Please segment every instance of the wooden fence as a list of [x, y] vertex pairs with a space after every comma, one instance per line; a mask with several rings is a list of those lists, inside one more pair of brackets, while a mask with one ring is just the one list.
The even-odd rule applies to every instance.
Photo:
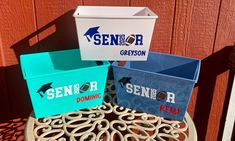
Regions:
[[31, 110], [31, 105], [25, 83], [22, 77], [19, 65], [19, 54], [43, 51], [59, 50], [78, 47], [75, 23], [72, 15], [77, 5], [104, 5], [127, 6], [146, 6], [153, 10], [159, 17], [155, 29], [151, 46], [151, 51], [167, 53], [203, 59], [202, 60], [201, 72], [198, 84], [195, 87], [189, 106], [188, 110], [195, 123], [198, 133], [199, 141], [205, 140], [210, 141], [221, 140], [229, 97], [233, 73], [229, 71], [226, 65], [229, 52], [235, 41], [235, 0], [1, 0], [0, 3], [0, 94], [0, 115], [1, 121], [23, 117], [27, 117]]

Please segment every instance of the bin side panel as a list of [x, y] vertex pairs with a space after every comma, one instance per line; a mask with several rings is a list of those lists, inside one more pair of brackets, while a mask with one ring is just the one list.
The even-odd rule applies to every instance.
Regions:
[[195, 75], [196, 77], [199, 70], [200, 69], [196, 69], [200, 66], [200, 61], [196, 59], [187, 58], [178, 56], [174, 56], [167, 54], [156, 53], [150, 52], [148, 56], [148, 61], [141, 61], [131, 62], [131, 68], [133, 68], [151, 72], [156, 73], [164, 74], [173, 76], [180, 77], [192, 80], [195, 80]]
[[100, 68], [87, 69], [86, 71], [82, 71], [76, 72], [60, 75], [51, 75], [51, 76], [32, 79], [27, 80], [27, 83], [34, 111], [36, 118], [39, 118], [72, 111], [82, 109], [99, 105], [101, 105], [103, 100], [104, 90], [107, 76], [107, 72], [108, 68], [106, 67], [98, 67]]
[[191, 81], [163, 76], [158, 74], [155, 75], [148, 73], [140, 71], [125, 69], [117, 67], [114, 67], [114, 72], [115, 84], [117, 91], [118, 103], [122, 106], [135, 109], [135, 110], [149, 113], [162, 116], [171, 119], [182, 120], [186, 111], [187, 107], [191, 94], [194, 83]]
[[[95, 60], [93, 59], [102, 60], [146, 60], [147, 58], [151, 40], [152, 35], [155, 21], [155, 19], [101, 19], [79, 18], [75, 18], [78, 36], [79, 44], [80, 44], [81, 56], [83, 60]], [[131, 38], [131, 40], [126, 40]]]

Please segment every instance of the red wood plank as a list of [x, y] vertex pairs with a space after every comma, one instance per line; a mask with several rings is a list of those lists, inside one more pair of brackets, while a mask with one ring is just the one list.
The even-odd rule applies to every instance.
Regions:
[[0, 112], [1, 110], [0, 119], [0, 124], [2, 120], [3, 121], [4, 121], [10, 118], [9, 116], [10, 114], [10, 106], [8, 102], [9, 96], [8, 98], [7, 92], [7, 88], [5, 80], [5, 72], [4, 67], [1, 67], [0, 65], [0, 91], [1, 89], [0, 95], [1, 99], [0, 100]]
[[[20, 69], [16, 71], [12, 71], [12, 66], [19, 68], [18, 62], [18, 58], [20, 54], [25, 53], [31, 51], [36, 48], [30, 46], [31, 43], [36, 41], [36, 37], [28, 38], [26, 37], [36, 30], [36, 26], [34, 16], [34, 8], [32, 0], [22, 0], [16, 1], [0, 0], [0, 29], [1, 33], [0, 37], [1, 42], [0, 47], [1, 58], [0, 77], [0, 87], [4, 87], [1, 90], [1, 98], [0, 100], [1, 106], [1, 111], [8, 109], [12, 111], [7, 110], [8, 111], [8, 119], [12, 118], [14, 112], [16, 116], [20, 116], [21, 115], [16, 113], [23, 113], [25, 109], [24, 105], [20, 105], [27, 99], [20, 99], [23, 101], [19, 102], [20, 100], [15, 98], [22, 96], [23, 92], [20, 86], [21, 83], [24, 83]], [[21, 78], [19, 80], [15, 79], [7, 80], [10, 78], [19, 77]], [[17, 112], [14, 106], [19, 107]], [[9, 106], [5, 104], [3, 104], [8, 102]]]
[[190, 27], [190, 33], [189, 40], [188, 44], [186, 48], [186, 54], [187, 56], [200, 58], [202, 59], [210, 55], [211, 55], [213, 48], [214, 41], [216, 29], [218, 14], [219, 12], [220, 0], [211, 0], [203, 1], [205, 0], [201, 0], [196, 2], [195, 2], [193, 6], [192, 21], [193, 21]]
[[45, 0], [35, 0], [36, 14], [36, 19], [39, 32], [40, 30], [39, 37], [39, 50], [42, 51], [55, 50], [78, 47], [78, 42], [75, 23], [73, 16], [72, 16], [74, 11], [78, 5], [82, 5], [80, 0], [69, 0], [71, 1], [63, 0], [55, 0], [51, 1]]
[[231, 69], [234, 73], [235, 71], [235, 43], [233, 49], [231, 52], [228, 59], [230, 59], [228, 61], [228, 65], [229, 69]]
[[2, 47], [1, 36], [0, 37], [0, 91], [1, 89], [0, 96], [1, 97], [0, 104], [0, 108], [1, 114], [0, 119], [0, 123], [8, 119], [9, 119], [10, 111], [9, 106], [7, 93], [7, 89], [5, 79], [5, 75], [4, 64], [5, 60], [4, 62]]
[[[222, 120], [223, 110], [224, 104], [226, 95], [228, 87], [229, 77], [228, 79], [229, 73], [228, 71], [218, 75], [217, 74], [216, 82], [214, 86], [215, 87], [212, 102], [210, 114], [210, 120], [208, 120], [207, 132], [206, 135], [205, 139], [208, 140], [216, 139], [218, 140], [222, 140], [220, 139], [219, 138], [219, 131], [224, 129], [221, 127], [220, 126], [224, 120], [223, 118]], [[225, 110], [224, 112], [226, 112]], [[212, 135], [214, 136], [211, 136]]]
[[[226, 67], [226, 66], [228, 62], [228, 57], [233, 45], [234, 45], [235, 41], [235, 0], [222, 0], [221, 5], [216, 36], [215, 40], [214, 53], [221, 52], [221, 50], [226, 50], [226, 51], [217, 63], [216, 65], [222, 66]], [[213, 137], [209, 136], [211, 133], [217, 133], [217, 140], [221, 140], [224, 127], [225, 118], [228, 105], [227, 105], [230, 93], [231, 82], [230, 82], [232, 78], [229, 74], [229, 71], [226, 71], [217, 76], [214, 94], [211, 108], [212, 107], [210, 115], [213, 115], [213, 117], [208, 123], [207, 137], [205, 138], [208, 140], [214, 139]], [[221, 123], [219, 124], [214, 124], [216, 123]]]
[[172, 46], [172, 53], [180, 55], [185, 55], [187, 56], [200, 58], [202, 59], [212, 54], [213, 50], [214, 39], [215, 35], [218, 15], [220, 3], [220, 0], [208, 0], [206, 1], [202, 0], [195, 2], [191, 0], [183, 0], [181, 1], [176, 1], [176, 6], [174, 30]]
[[1, 89], [0, 95], [1, 99], [0, 100], [0, 112], [1, 110], [0, 119], [0, 123], [6, 120], [10, 119], [10, 106], [8, 102], [9, 96], [8, 98], [7, 91], [7, 86], [5, 80], [5, 72], [4, 67], [0, 66], [0, 91]]
[[83, 5], [98, 6], [128, 6], [129, 4], [129, 0], [114, 0], [110, 1], [100, 0], [83, 0]]
[[[222, 91], [225, 92], [224, 87], [223, 84], [216, 88], [218, 82], [219, 82], [217, 77], [227, 69], [222, 65], [216, 66], [216, 62], [221, 61], [221, 57], [226, 51], [222, 51], [212, 55], [213, 51], [215, 37], [217, 26], [217, 22], [220, 6], [220, 0], [209, 0], [205, 1], [201, 0], [197, 1], [189, 0], [183, 0], [181, 1], [176, 1], [176, 6], [173, 35], [172, 46], [171, 52], [174, 54], [192, 57], [203, 59], [202, 62], [200, 77], [199, 81], [194, 90], [189, 106], [188, 110], [190, 115], [194, 117], [194, 121], [198, 130], [198, 136], [199, 140], [217, 140], [218, 130], [218, 122], [214, 122], [218, 114], [212, 110], [214, 110], [213, 106], [217, 103], [213, 100], [215, 94], [220, 92], [220, 87], [223, 87]], [[224, 79], [224, 76], [221, 77]]]
[[[18, 64], [17, 56], [13, 49], [11, 47], [13, 46], [25, 37], [36, 30], [36, 25], [34, 19], [34, 12], [32, 0], [23, 0], [15, 1], [1, 0], [0, 3], [0, 26], [2, 45], [3, 53], [5, 61], [6, 66]], [[24, 48], [28, 48], [27, 44], [24, 44], [27, 46]]]
[[214, 51], [215, 52], [226, 46], [233, 46], [235, 42], [235, 17], [235, 0], [222, 0], [220, 12], [218, 23], [218, 25], [216, 37]]
[[198, 86], [199, 87], [197, 83], [196, 86], [195, 86], [193, 91], [192, 94], [188, 107], [187, 111], [193, 119], [194, 115], [195, 117], [194, 113], [197, 102], [198, 88], [199, 90]]
[[10, 104], [11, 115], [11, 119], [16, 118], [23, 118], [28, 117], [32, 110], [30, 100], [28, 91], [25, 80], [23, 78], [20, 67], [19, 65], [12, 65], [14, 66], [9, 66], [5, 68], [6, 72], [6, 81], [8, 93], [7, 92], [9, 99], [8, 103]]
[[222, 112], [224, 108], [224, 102], [226, 105], [226, 96], [229, 91], [230, 80], [228, 78], [228, 69], [226, 64], [228, 55], [231, 48], [224, 48], [216, 52], [204, 59], [202, 61], [200, 76], [199, 82], [196, 85], [196, 89], [195, 89], [197, 93], [193, 93], [189, 107], [190, 113], [193, 113], [194, 121], [198, 130], [198, 134], [199, 140], [219, 140], [219, 132], [224, 129], [220, 127], [223, 122], [222, 118], [223, 113]]
[[[189, 41], [192, 35], [191, 34], [192, 29], [191, 25], [194, 24], [193, 15], [193, 13], [194, 1], [190, 0], [182, 0], [180, 1], [176, 1], [175, 9], [174, 26], [173, 34], [172, 43], [171, 53], [174, 54], [184, 56], [188, 55], [187, 54], [186, 48], [189, 46]], [[188, 111], [192, 117], [194, 116], [194, 112], [197, 99], [198, 87], [195, 87], [195, 88], [192, 95], [189, 106], [188, 107]]]
[[165, 1], [159, 0], [155, 1], [149, 0], [131, 0], [130, 6], [146, 6], [148, 7], [158, 15], [159, 17], [156, 23], [152, 39], [151, 46], [151, 51], [155, 51], [167, 53], [170, 53], [171, 44], [172, 36], [172, 29], [173, 25], [175, 0], [169, 0]]
[[176, 1], [176, 7], [174, 23], [174, 27], [172, 43], [171, 53], [178, 55], [185, 56], [186, 54], [186, 47], [188, 46], [189, 42], [191, 25], [193, 21], [192, 22], [193, 6], [193, 1], [189, 0], [179, 0], [181, 1]]
[[4, 66], [4, 61], [5, 63], [4, 59], [3, 54], [3, 49], [2, 45], [1, 34], [0, 35], [0, 66]]

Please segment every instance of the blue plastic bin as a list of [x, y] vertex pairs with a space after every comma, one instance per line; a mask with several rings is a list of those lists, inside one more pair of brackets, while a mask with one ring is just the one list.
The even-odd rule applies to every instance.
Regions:
[[104, 92], [108, 70], [109, 62], [105, 61], [101, 62], [95, 61], [81, 61], [80, 56], [80, 51], [77, 49], [73, 49], [71, 50], [57, 51], [23, 55], [20, 56], [20, 62], [23, 76], [27, 83], [28, 89], [36, 118], [40, 118], [72, 111], [87, 108], [94, 106], [101, 105], [103, 100]]
[[127, 62], [122, 66], [117, 62], [112, 63], [114, 74], [115, 84], [117, 96], [118, 104], [124, 107], [134, 109], [138, 111], [152, 114], [175, 120], [183, 120], [192, 92], [194, 85], [197, 81], [199, 76], [200, 66], [200, 60], [196, 59], [188, 58], [165, 54], [150, 52], [147, 61], [143, 61]]

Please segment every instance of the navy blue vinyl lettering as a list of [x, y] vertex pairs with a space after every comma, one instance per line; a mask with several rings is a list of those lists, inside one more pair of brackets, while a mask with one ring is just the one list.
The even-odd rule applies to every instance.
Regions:
[[109, 45], [108, 38], [109, 40], [109, 34], [102, 34], [103, 42], [102, 40], [102, 45]]
[[118, 43], [119, 35], [110, 34], [111, 41], [110, 45], [118, 45]]
[[136, 40], [135, 45], [143, 45], [143, 35], [139, 34], [134, 35], [136, 36]]
[[101, 39], [100, 41], [101, 35], [99, 34], [95, 34], [94, 37], [94, 44], [96, 45], [100, 45], [101, 43]]

